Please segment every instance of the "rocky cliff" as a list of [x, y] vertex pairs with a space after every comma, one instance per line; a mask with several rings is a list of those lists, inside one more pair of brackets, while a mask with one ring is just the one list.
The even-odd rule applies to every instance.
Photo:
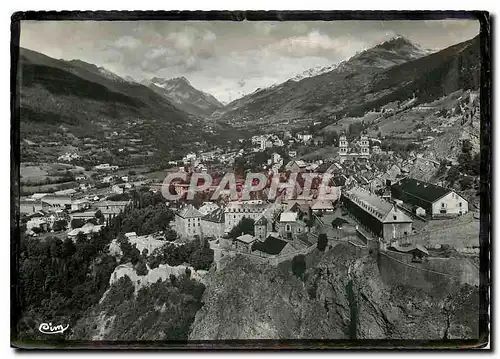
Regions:
[[307, 269], [303, 281], [293, 276], [289, 270], [251, 263], [246, 258], [236, 257], [222, 270], [213, 274], [202, 299], [204, 306], [197, 313], [191, 329], [190, 339], [293, 339], [297, 338], [332, 339], [418, 339], [473, 338], [478, 336], [478, 288], [467, 285], [456, 285], [453, 293], [425, 293], [412, 287], [410, 282], [407, 286], [393, 286], [386, 284], [378, 269], [377, 259], [374, 254], [358, 257], [354, 248], [347, 244], [339, 244], [321, 256], [319, 262]]

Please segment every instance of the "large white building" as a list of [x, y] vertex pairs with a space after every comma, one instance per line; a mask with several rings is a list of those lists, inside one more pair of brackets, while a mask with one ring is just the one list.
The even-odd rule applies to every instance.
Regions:
[[268, 204], [261, 200], [251, 200], [249, 201], [234, 201], [230, 202], [224, 209], [225, 225], [225, 231], [228, 232], [235, 226], [240, 222], [243, 217], [250, 218], [256, 221], [266, 209], [268, 206]]
[[187, 237], [189, 238], [197, 235], [201, 236], [202, 232], [201, 225], [201, 220], [204, 215], [193, 206], [192, 205], [188, 205], [175, 214], [175, 229], [179, 236], [186, 238]]
[[391, 188], [391, 196], [413, 206], [420, 207], [426, 211], [426, 213], [432, 217], [443, 217], [464, 215], [469, 212], [468, 205], [468, 201], [452, 190], [426, 182], [407, 177], [394, 184]]

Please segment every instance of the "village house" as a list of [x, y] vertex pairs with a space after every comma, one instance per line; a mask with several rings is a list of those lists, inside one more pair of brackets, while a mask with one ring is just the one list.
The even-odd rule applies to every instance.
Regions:
[[256, 238], [249, 234], [245, 234], [236, 238], [235, 244], [236, 248], [236, 250], [247, 253], [251, 253], [252, 251], [252, 247], [253, 243], [257, 240]]
[[179, 236], [185, 238], [190, 238], [196, 235], [201, 236], [202, 232], [201, 223], [201, 219], [205, 216], [192, 205], [188, 205], [175, 214], [175, 229]]
[[225, 217], [223, 208], [217, 208], [201, 218], [201, 231], [204, 237], [221, 238], [225, 233], [225, 226], [224, 221]]
[[89, 222], [79, 228], [76, 228], [70, 231], [67, 235], [69, 239], [75, 240], [79, 233], [81, 233], [87, 237], [87, 238], [91, 238], [92, 234], [101, 232], [101, 231], [104, 226], [105, 225], [93, 225], [95, 224]]
[[411, 205], [420, 207], [425, 211], [427, 215], [433, 218], [444, 217], [450, 217], [462, 215], [468, 213], [468, 201], [452, 190], [429, 183], [411, 178], [404, 178], [391, 186], [391, 193], [392, 197], [400, 200]]
[[303, 220], [305, 216], [302, 216], [300, 211], [296, 212], [286, 211], [282, 212], [279, 218], [279, 226], [278, 231], [281, 237], [290, 240], [295, 236], [299, 234], [303, 233], [307, 231], [307, 225]]
[[306, 172], [307, 168], [309, 165], [310, 164], [302, 160], [292, 160], [285, 166], [286, 170], [291, 172], [292, 173]]
[[82, 199], [78, 199], [71, 202], [71, 211], [80, 211], [85, 209], [89, 207], [90, 206], [90, 202], [88, 200]]
[[413, 220], [394, 204], [384, 200], [368, 191], [358, 187], [356, 187], [344, 192], [343, 191], [342, 201], [343, 205], [364, 229], [376, 236], [388, 241], [407, 236], [412, 234], [412, 226]]

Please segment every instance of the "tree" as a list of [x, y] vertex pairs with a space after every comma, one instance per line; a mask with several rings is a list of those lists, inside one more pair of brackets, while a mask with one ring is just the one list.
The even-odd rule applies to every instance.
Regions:
[[105, 219], [105, 218], [100, 209], [98, 210], [97, 210], [95, 214], [95, 218], [97, 219], [99, 224], [103, 224]]
[[254, 225], [255, 221], [251, 218], [243, 217], [237, 225], [229, 232], [229, 236], [234, 239], [235, 239], [243, 234], [249, 234], [253, 236], [254, 234]]
[[76, 228], [81, 228], [85, 223], [85, 221], [83, 219], [75, 218], [71, 220], [71, 228], [75, 229]]
[[460, 177], [460, 173], [459, 169], [455, 166], [452, 166], [448, 171], [446, 179], [450, 184], [454, 184], [459, 178]]
[[165, 240], [171, 242], [176, 240], [178, 236], [177, 235], [177, 234], [173, 229], [169, 228], [168, 227], [165, 231], [165, 235], [164, 236]]
[[301, 279], [303, 279], [303, 274], [305, 273], [306, 267], [305, 256], [301, 254], [296, 256], [292, 259], [292, 271], [295, 276]]
[[328, 243], [327, 235], [324, 233], [320, 233], [318, 237], [317, 247], [320, 251], [324, 252]]
[[65, 219], [60, 219], [62, 220], [56, 220], [53, 225], [52, 229], [56, 232], [64, 230], [67, 227], [68, 223]]

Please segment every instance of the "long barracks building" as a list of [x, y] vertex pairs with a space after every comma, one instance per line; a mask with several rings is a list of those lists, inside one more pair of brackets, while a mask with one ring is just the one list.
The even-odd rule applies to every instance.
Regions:
[[344, 206], [357, 221], [363, 227], [374, 235], [388, 241], [404, 237], [412, 234], [412, 226], [413, 220], [396, 206], [395, 204], [388, 202], [364, 189], [356, 187], [342, 193], [342, 202]]

